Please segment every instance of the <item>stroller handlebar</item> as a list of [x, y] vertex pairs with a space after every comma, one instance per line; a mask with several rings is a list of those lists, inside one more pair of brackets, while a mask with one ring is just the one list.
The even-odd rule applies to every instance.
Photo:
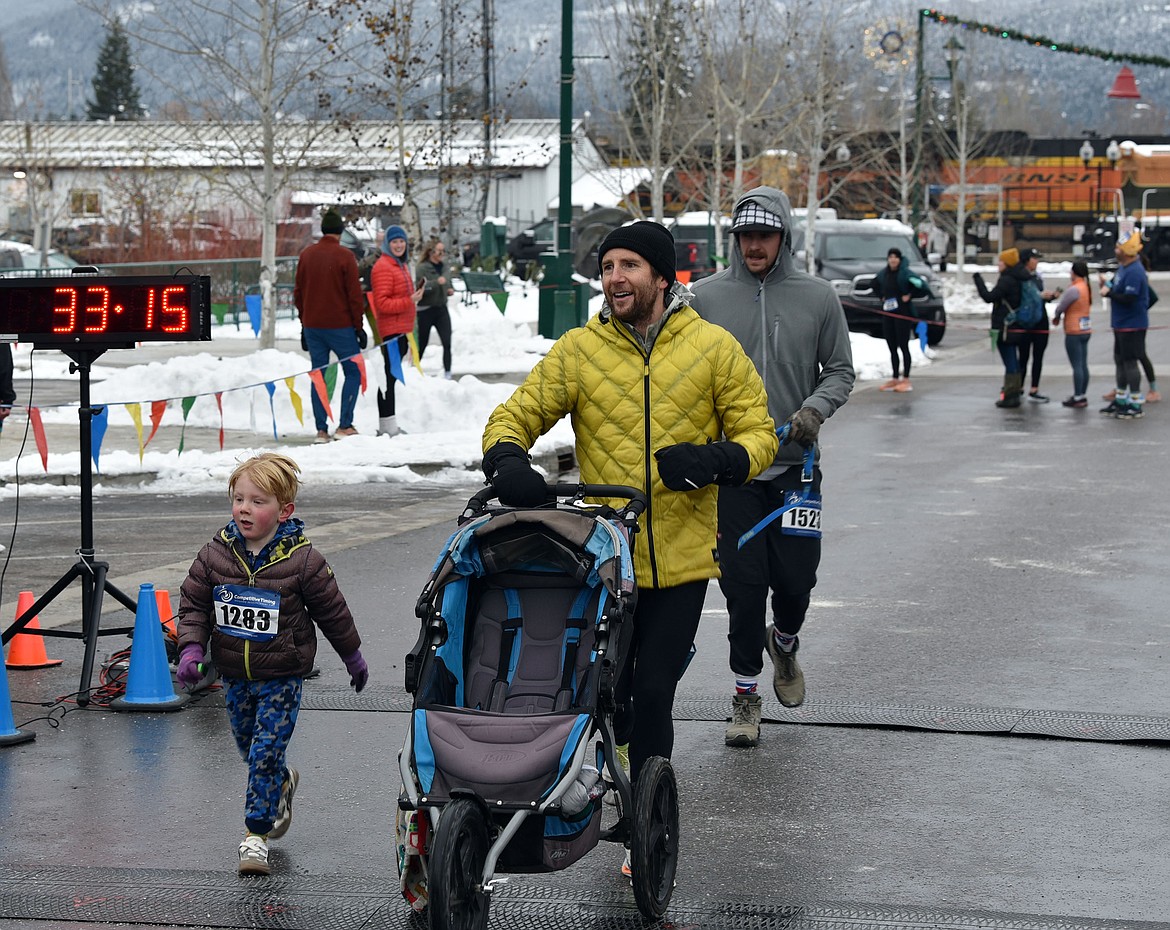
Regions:
[[[621, 511], [634, 521], [646, 510], [648, 502], [644, 493], [640, 490], [629, 486], [601, 484], [576, 484], [559, 482], [546, 485], [548, 497], [547, 503], [551, 503], [561, 498], [567, 498], [574, 502], [588, 497], [597, 498], [618, 498], [628, 501]], [[461, 523], [486, 511], [489, 502], [497, 499], [496, 491], [491, 485], [487, 485], [470, 498], [460, 518]]]

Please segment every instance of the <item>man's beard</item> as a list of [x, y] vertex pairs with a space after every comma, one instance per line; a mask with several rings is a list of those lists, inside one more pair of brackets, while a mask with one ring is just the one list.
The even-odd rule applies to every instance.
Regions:
[[619, 311], [614, 306], [612, 295], [612, 290], [606, 293], [606, 298], [613, 313], [623, 322], [631, 327], [640, 328], [646, 325], [653, 315], [656, 308], [659, 289], [654, 280], [642, 285], [627, 288], [632, 292], [632, 302], [628, 309]]

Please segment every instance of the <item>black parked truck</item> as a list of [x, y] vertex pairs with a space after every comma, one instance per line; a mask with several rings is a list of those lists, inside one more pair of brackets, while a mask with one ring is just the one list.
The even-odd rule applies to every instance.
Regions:
[[[814, 273], [831, 282], [843, 306], [850, 330], [878, 337], [882, 334], [881, 299], [871, 288], [874, 275], [886, 266], [889, 248], [897, 247], [908, 262], [910, 273], [923, 281], [924, 287], [911, 299], [911, 310], [915, 317], [928, 323], [927, 333], [928, 345], [934, 346], [941, 342], [946, 329], [946, 316], [941, 283], [921, 252], [913, 229], [895, 220], [818, 220], [814, 227]], [[794, 226], [792, 245], [797, 257], [797, 268], [805, 268], [807, 226]]]

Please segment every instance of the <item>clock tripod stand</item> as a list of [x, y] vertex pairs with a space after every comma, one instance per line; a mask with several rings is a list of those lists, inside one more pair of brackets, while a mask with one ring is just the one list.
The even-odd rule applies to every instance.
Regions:
[[77, 703], [85, 707], [90, 701], [90, 687], [98, 636], [133, 632], [133, 626], [102, 630], [100, 626], [103, 602], [106, 593], [136, 614], [138, 603], [107, 580], [108, 563], [95, 559], [93, 527], [92, 418], [101, 409], [91, 406], [90, 377], [92, 362], [109, 349], [132, 349], [139, 342], [211, 340], [210, 275], [136, 276], [104, 276], [93, 266], [78, 266], [69, 277], [16, 278], [0, 280], [0, 340], [31, 342], [35, 348], [57, 348], [73, 360], [69, 372], [80, 372], [80, 447], [81, 547], [77, 550], [78, 560], [33, 605], [20, 614], [0, 638], [5, 645], [43, 609], [76, 580], [82, 585], [81, 630], [42, 629], [41, 635], [83, 639], [85, 646]]
[[19, 616], [3, 634], [2, 641], [5, 645], [75, 581], [81, 582], [81, 631], [56, 629], [39, 630], [40, 635], [83, 640], [85, 645], [77, 701], [78, 705], [84, 707], [90, 702], [91, 680], [99, 635], [130, 634], [134, 626], [102, 629], [100, 625], [104, 596], [107, 592], [130, 611], [137, 613], [137, 602], [107, 580], [109, 563], [95, 559], [93, 522], [92, 419], [102, 409], [92, 407], [90, 397], [90, 377], [92, 361], [104, 353], [105, 348], [63, 348], [63, 352], [71, 358], [70, 372], [80, 372], [80, 450], [82, 462], [79, 475], [81, 544], [77, 551], [78, 559], [47, 591]]

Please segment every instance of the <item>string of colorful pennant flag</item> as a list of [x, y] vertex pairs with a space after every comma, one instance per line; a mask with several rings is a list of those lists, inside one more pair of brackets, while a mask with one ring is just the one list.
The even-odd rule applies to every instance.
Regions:
[[[297, 376], [307, 375], [329, 419], [333, 418], [330, 402], [336, 387], [338, 366], [343, 362], [352, 360], [357, 364], [360, 376], [360, 391], [365, 394], [367, 386], [365, 353], [384, 352], [388, 360], [390, 374], [397, 381], [405, 383], [403, 363], [397, 340], [391, 340], [343, 360], [277, 379], [215, 391], [177, 397], [96, 405], [92, 420], [90, 453], [95, 467], [100, 472], [100, 453], [108, 425], [109, 407], [121, 406], [126, 409], [136, 429], [140, 463], [143, 458], [145, 449], [154, 438], [171, 404], [178, 401], [183, 420], [178, 447], [178, 455], [183, 453], [188, 417], [196, 401], [202, 397], [214, 397], [219, 413], [219, 449], [224, 449], [223, 394], [264, 387], [268, 393], [274, 440], [279, 438], [275, 407], [276, 381], [280, 381], [285, 385], [294, 414], [299, 424], [304, 425], [304, 401], [294, 387]], [[13, 409], [26, 409], [43, 468], [48, 471], [48, 444], [40, 407], [13, 405]], [[422, 372], [417, 343], [413, 334], [407, 334], [413, 367]], [[144, 437], [143, 406], [149, 407], [150, 433]]]

